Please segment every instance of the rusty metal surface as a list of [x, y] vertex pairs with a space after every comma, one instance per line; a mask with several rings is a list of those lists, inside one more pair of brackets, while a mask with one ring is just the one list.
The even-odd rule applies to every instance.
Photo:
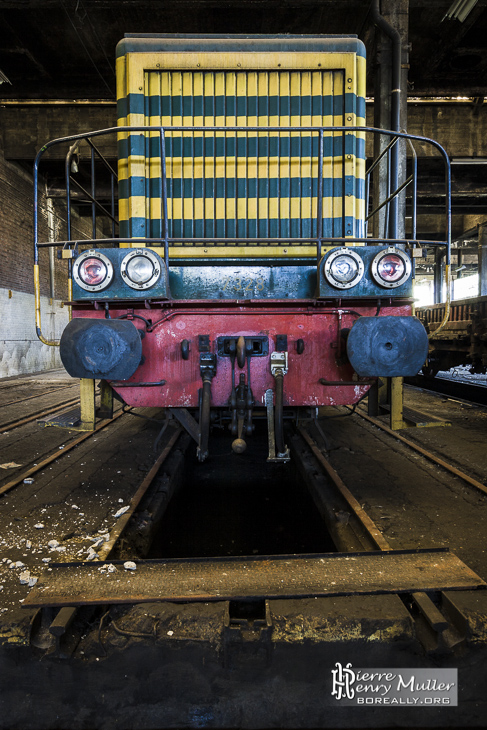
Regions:
[[24, 601], [23, 606], [51, 606], [170, 601], [203, 601], [254, 598], [280, 598], [394, 593], [478, 588], [487, 584], [448, 550], [438, 550], [394, 551], [342, 554], [267, 556], [239, 558], [189, 559], [158, 561], [139, 561], [135, 571], [124, 569], [123, 562], [114, 562], [116, 569], [113, 573], [103, 572], [104, 563], [67, 563], [52, 566], [52, 570]]

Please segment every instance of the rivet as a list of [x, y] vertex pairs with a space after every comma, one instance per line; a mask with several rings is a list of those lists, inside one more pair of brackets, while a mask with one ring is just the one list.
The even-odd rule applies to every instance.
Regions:
[[353, 82], [352, 81], [352, 78], [348, 78], [347, 81], [349, 83]]
[[143, 87], [139, 87], [139, 90], [142, 91], [143, 89]]
[[159, 68], [161, 64], [159, 63], [157, 63], [156, 66], [157, 67]]
[[348, 121], [352, 121], [352, 117], [350, 116], [348, 116], [347, 119]]
[[208, 249], [204, 249], [204, 253], [208, 253]]

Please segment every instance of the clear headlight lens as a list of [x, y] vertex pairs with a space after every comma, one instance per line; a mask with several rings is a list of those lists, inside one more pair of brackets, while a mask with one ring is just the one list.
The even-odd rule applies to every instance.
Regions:
[[107, 267], [101, 259], [95, 257], [91, 257], [84, 260], [79, 267], [79, 275], [84, 283], [90, 286], [97, 286], [103, 283], [107, 275]]
[[343, 289], [348, 289], [358, 284], [362, 278], [364, 273], [364, 266], [362, 258], [356, 252], [343, 247], [329, 254], [324, 265], [324, 274], [327, 282], [336, 288]]
[[142, 249], [134, 249], [125, 255], [121, 263], [121, 274], [122, 278], [127, 285], [133, 289], [140, 290], [145, 290], [155, 285], [161, 276], [162, 264], [161, 260], [157, 254], [149, 249], [146, 248]]
[[348, 283], [354, 280], [358, 273], [358, 264], [353, 258], [347, 255], [341, 255], [335, 259], [331, 265], [330, 270], [331, 275], [337, 282]]
[[147, 257], [139, 256], [134, 256], [128, 263], [126, 269], [127, 275], [131, 281], [137, 284], [145, 284], [152, 278], [154, 271], [154, 265]]

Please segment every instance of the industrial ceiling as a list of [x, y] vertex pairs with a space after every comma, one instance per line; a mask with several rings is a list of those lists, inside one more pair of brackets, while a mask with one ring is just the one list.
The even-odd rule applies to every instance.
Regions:
[[[3, 36], [0, 53], [0, 70], [8, 80], [0, 86], [0, 97], [4, 99], [115, 99], [114, 61], [116, 43], [127, 33], [149, 32], [180, 33], [231, 33], [356, 34], [366, 43], [370, 58], [373, 51], [374, 33], [369, 14], [371, 0], [162, 0], [2, 0], [0, 4], [0, 21]], [[465, 95], [482, 98], [487, 95], [487, 0], [409, 0], [409, 39], [410, 45], [409, 94], [415, 96], [448, 96]], [[373, 95], [373, 68], [369, 64], [368, 94]], [[466, 16], [455, 13], [455, 6], [467, 3]]]

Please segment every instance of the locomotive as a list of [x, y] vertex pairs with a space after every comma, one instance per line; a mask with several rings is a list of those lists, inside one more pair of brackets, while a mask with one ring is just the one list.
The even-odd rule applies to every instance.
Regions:
[[[283, 419], [313, 413], [321, 406], [353, 405], [362, 399], [378, 378], [415, 375], [427, 359], [427, 333], [412, 311], [413, 251], [421, 242], [388, 236], [372, 239], [368, 234], [370, 180], [366, 168], [366, 134], [385, 135], [384, 159], [409, 135], [365, 127], [365, 48], [355, 36], [206, 36], [147, 34], [125, 36], [117, 48], [118, 128], [58, 139], [45, 145], [34, 165], [36, 175], [41, 155], [53, 144], [69, 144], [66, 168], [82, 143], [98, 160], [97, 136], [116, 133], [118, 149], [118, 230], [109, 238], [97, 238], [82, 240], [57, 242], [69, 269], [71, 320], [61, 336], [60, 353], [65, 369], [89, 391], [97, 379], [131, 407], [155, 406], [168, 409], [196, 439], [198, 459], [208, 457], [211, 423], [217, 420], [229, 426], [234, 452], [242, 453], [260, 415], [268, 419], [269, 461], [288, 461]], [[53, 243], [39, 243], [35, 225], [36, 279], [38, 289], [40, 250]], [[400, 192], [393, 185], [386, 208]], [[71, 177], [66, 173], [69, 209]], [[93, 217], [98, 213], [102, 206], [93, 204]], [[43, 338], [38, 314], [38, 335]]]

